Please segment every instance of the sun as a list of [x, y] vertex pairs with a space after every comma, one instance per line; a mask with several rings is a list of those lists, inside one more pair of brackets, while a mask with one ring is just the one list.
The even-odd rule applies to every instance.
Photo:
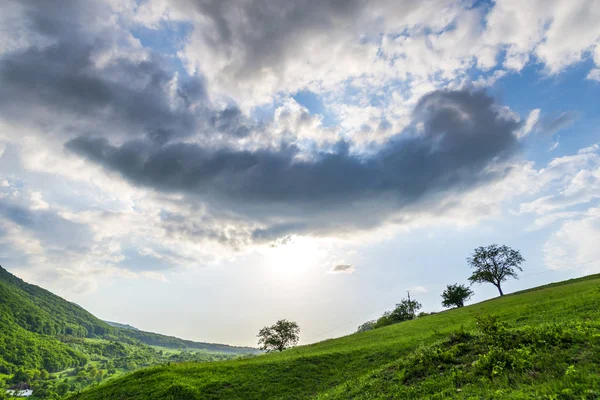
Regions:
[[271, 269], [274, 276], [281, 279], [296, 279], [304, 277], [313, 269], [319, 265], [324, 253], [323, 249], [318, 244], [316, 240], [310, 238], [300, 237], [292, 237], [291, 239], [266, 249], [264, 253], [267, 263]]

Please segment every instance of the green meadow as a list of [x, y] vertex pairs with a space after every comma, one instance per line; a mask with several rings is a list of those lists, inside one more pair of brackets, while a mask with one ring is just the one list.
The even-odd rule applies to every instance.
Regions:
[[512, 294], [464, 307], [422, 317], [390, 326], [274, 353], [233, 360], [203, 363], [189, 362], [161, 365], [139, 370], [90, 388], [71, 396], [73, 400], [133, 399], [367, 399], [444, 399], [448, 398], [471, 399], [525, 399], [534, 398], [557, 399], [600, 399], [600, 274]]

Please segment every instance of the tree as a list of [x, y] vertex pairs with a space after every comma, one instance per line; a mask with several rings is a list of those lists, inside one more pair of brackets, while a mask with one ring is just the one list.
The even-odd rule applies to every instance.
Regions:
[[410, 293], [408, 293], [408, 297], [397, 304], [393, 311], [386, 311], [376, 322], [374, 329], [389, 325], [409, 320], [415, 319], [417, 311], [423, 306], [419, 302], [410, 298]]
[[459, 308], [464, 306], [464, 302], [470, 299], [474, 294], [472, 290], [467, 286], [458, 284], [448, 285], [444, 291], [441, 296], [443, 300], [441, 304], [445, 307], [450, 307], [455, 306]]
[[268, 352], [277, 350], [278, 351], [282, 351], [297, 344], [299, 337], [300, 328], [296, 322], [284, 320], [277, 321], [274, 325], [265, 327], [260, 330], [258, 335], [259, 339], [258, 343], [261, 350], [264, 350]]
[[500, 246], [493, 244], [486, 247], [478, 247], [467, 259], [468, 264], [475, 270], [469, 279], [470, 283], [481, 283], [488, 282], [493, 284], [498, 289], [500, 296], [504, 296], [500, 284], [510, 277], [518, 280], [517, 270], [522, 271], [521, 265], [525, 260], [518, 251], [504, 245]]
[[388, 317], [393, 323], [405, 321], [415, 319], [417, 311], [423, 306], [417, 301], [410, 298], [410, 293], [408, 293], [408, 297], [397, 304], [394, 310], [390, 313]]
[[365, 332], [371, 330], [375, 328], [376, 320], [371, 320], [373, 321], [368, 321], [364, 323], [358, 327], [357, 332]]

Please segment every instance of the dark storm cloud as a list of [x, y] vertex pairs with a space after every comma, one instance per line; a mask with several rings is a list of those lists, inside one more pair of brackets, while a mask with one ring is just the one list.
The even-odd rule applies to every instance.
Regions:
[[[214, 151], [197, 144], [176, 143], [157, 147], [146, 141], [131, 141], [117, 147], [105, 139], [82, 136], [66, 143], [68, 149], [112, 171], [117, 172], [134, 184], [150, 187], [163, 192], [176, 192], [199, 198], [215, 207], [228, 207], [251, 218], [262, 220], [279, 217], [283, 219], [253, 233], [255, 239], [280, 237], [291, 231], [310, 231], [319, 227], [349, 226], [353, 224], [352, 219], [363, 220], [362, 224], [378, 225], [389, 214], [429, 196], [451, 191], [464, 191], [499, 178], [498, 172], [490, 172], [486, 167], [510, 158], [518, 148], [514, 132], [520, 127], [517, 122], [500, 116], [492, 99], [481, 92], [457, 91], [437, 91], [424, 96], [415, 107], [411, 128], [393, 138], [376, 154], [369, 156], [357, 155], [350, 152], [347, 143], [339, 143], [335, 152], [319, 152], [309, 159], [298, 157], [298, 149], [290, 146], [276, 150], [266, 149], [242, 151], [225, 148]], [[371, 202], [381, 202], [381, 207], [369, 209], [369, 216], [361, 215]], [[289, 221], [288, 217], [301, 218]]]

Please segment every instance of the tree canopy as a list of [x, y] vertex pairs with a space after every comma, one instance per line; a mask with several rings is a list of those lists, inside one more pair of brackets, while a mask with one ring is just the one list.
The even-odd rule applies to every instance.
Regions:
[[464, 285], [460, 284], [455, 284], [453, 285], [448, 285], [442, 294], [442, 305], [445, 307], [463, 307], [465, 301], [469, 300], [474, 294], [472, 290], [468, 287]]
[[408, 298], [403, 299], [400, 303], [396, 304], [396, 307], [391, 311], [386, 311], [377, 321], [374, 328], [378, 328], [389, 325], [405, 321], [411, 320], [416, 318], [416, 313], [421, 309], [422, 305], [418, 301], [411, 299], [409, 294]]
[[492, 283], [498, 290], [500, 295], [503, 295], [501, 284], [509, 278], [518, 278], [517, 271], [522, 271], [521, 265], [525, 260], [521, 255], [519, 251], [511, 248], [505, 245], [499, 247], [496, 243], [485, 247], [479, 247], [467, 258], [467, 262], [474, 271], [469, 279], [470, 283]]
[[273, 351], [282, 351], [297, 344], [299, 339], [300, 327], [296, 322], [283, 319], [276, 322], [274, 325], [265, 327], [260, 330], [258, 336], [259, 340], [258, 342], [260, 349], [268, 352]]

